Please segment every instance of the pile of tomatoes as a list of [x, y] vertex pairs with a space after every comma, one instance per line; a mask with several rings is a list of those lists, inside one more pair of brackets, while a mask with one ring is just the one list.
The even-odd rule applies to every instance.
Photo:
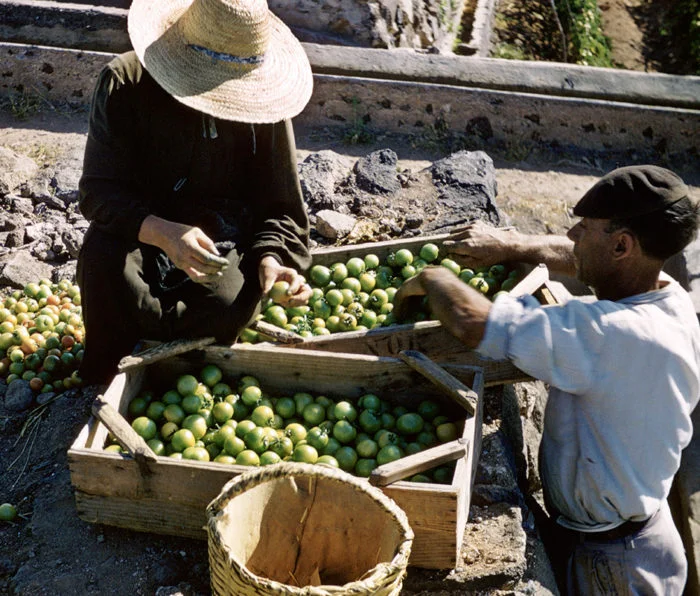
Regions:
[[[277, 282], [264, 303], [260, 318], [266, 322], [306, 337], [351, 331], [360, 331], [400, 323], [410, 323], [430, 319], [430, 314], [425, 304], [407, 319], [398, 322], [393, 313], [395, 294], [402, 283], [428, 265], [440, 265], [452, 271], [466, 283], [493, 299], [502, 292], [508, 292], [517, 282], [517, 272], [501, 264], [475, 269], [463, 268], [452, 258], [440, 258], [440, 247], [433, 243], [424, 243], [416, 255], [409, 248], [401, 248], [389, 254], [383, 262], [373, 253], [351, 257], [345, 262], [337, 262], [328, 266], [317, 263], [310, 268], [307, 281], [314, 291], [308, 305], [285, 307], [277, 303], [288, 287], [287, 282]], [[254, 343], [260, 339], [255, 331], [246, 328], [240, 336], [241, 341]]]
[[18, 379], [27, 380], [34, 391], [39, 392], [61, 391], [83, 384], [77, 371], [83, 356], [84, 329], [81, 308], [80, 288], [65, 279], [55, 284], [48, 280], [29, 283], [21, 290], [16, 290], [0, 301], [0, 353], [5, 355], [0, 360], [0, 376], [9, 384]]
[[[220, 367], [207, 363], [198, 375], [186, 374], [177, 377], [173, 387], [158, 395], [149, 390], [142, 390], [128, 405], [128, 415], [132, 428], [144, 439], [157, 456], [251, 466], [268, 465], [284, 461], [324, 464], [342, 469], [357, 476], [366, 477], [378, 466], [457, 438], [461, 424], [444, 415], [441, 404], [430, 400], [423, 400], [414, 411], [390, 403], [369, 392], [356, 401], [332, 399], [307, 392], [297, 392], [288, 396], [269, 396], [254, 376], [244, 374], [237, 379], [225, 379]], [[454, 465], [445, 465], [409, 478], [413, 481], [451, 483]], [[119, 452], [123, 450], [113, 438], [104, 449]]]

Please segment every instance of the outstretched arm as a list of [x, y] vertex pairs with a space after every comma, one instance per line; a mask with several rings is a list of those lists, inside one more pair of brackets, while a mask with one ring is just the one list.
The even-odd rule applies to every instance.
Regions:
[[557, 235], [528, 235], [509, 228], [503, 229], [491, 226], [480, 221], [476, 221], [452, 234], [443, 244], [452, 258], [464, 266], [476, 267], [511, 261], [533, 264], [544, 263], [550, 270], [567, 275], [576, 276], [573, 251], [573, 242], [565, 236]]
[[429, 266], [423, 269], [420, 273], [404, 282], [397, 292], [393, 301], [396, 315], [399, 320], [411, 309], [411, 298], [426, 296], [432, 315], [438, 319], [446, 329], [471, 349], [479, 345], [485, 333], [487, 320], [492, 304], [490, 300], [461, 280], [446, 268]]

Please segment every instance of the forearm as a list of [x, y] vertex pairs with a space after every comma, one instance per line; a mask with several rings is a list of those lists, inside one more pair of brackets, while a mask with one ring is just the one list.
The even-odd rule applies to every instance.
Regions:
[[172, 238], [170, 234], [171, 230], [172, 222], [153, 215], [148, 215], [142, 222], [139, 229], [138, 238], [139, 242], [151, 245], [161, 249], [167, 254], [168, 250], [168, 243]]
[[531, 264], [544, 264], [552, 271], [571, 276], [576, 276], [573, 251], [573, 243], [566, 236], [552, 235], [530, 235], [512, 232], [512, 242], [509, 247], [509, 261], [521, 262]]

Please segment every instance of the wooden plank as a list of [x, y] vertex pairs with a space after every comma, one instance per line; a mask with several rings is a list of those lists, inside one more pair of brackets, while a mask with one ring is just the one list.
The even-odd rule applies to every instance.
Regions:
[[466, 349], [463, 343], [451, 334], [437, 321], [427, 321], [408, 325], [400, 325], [366, 331], [348, 332], [336, 335], [343, 337], [323, 336], [305, 338], [303, 342], [288, 347], [278, 346], [284, 350], [312, 350], [339, 353], [349, 353], [371, 355], [382, 357], [398, 357], [401, 351], [412, 350], [421, 352], [442, 365], [446, 363], [462, 364], [482, 367], [485, 372], [487, 385], [519, 382], [532, 380], [531, 376], [526, 374], [507, 360], [493, 360], [482, 358], [476, 351]]
[[108, 525], [135, 531], [206, 540], [207, 536], [205, 528], [206, 520], [206, 507], [171, 502], [158, 497], [137, 499], [111, 496], [91, 495], [77, 490], [75, 494], [77, 514], [81, 519], [90, 523]]
[[540, 264], [533, 269], [530, 273], [511, 289], [510, 294], [514, 296], [522, 296], [528, 294], [533, 294], [549, 280], [549, 271], [545, 264]]
[[149, 461], [154, 462], [156, 457], [154, 452], [150, 448], [146, 442], [112, 406], [103, 396], [99, 395], [95, 399], [91, 410], [93, 415], [106, 426], [123, 448], [127, 450], [137, 461]]
[[569, 291], [564, 284], [558, 281], [550, 280], [545, 284], [555, 302], [553, 303], [564, 304], [570, 300], [573, 296]]
[[457, 543], [461, 546], [468, 517], [471, 503], [471, 497], [476, 477], [477, 469], [482, 447], [483, 421], [483, 412], [484, 406], [483, 402], [484, 380], [483, 375], [477, 375], [472, 386], [474, 390], [480, 397], [477, 403], [477, 409], [474, 417], [466, 419], [462, 437], [469, 439], [469, 451], [465, 460], [465, 465], [456, 469], [453, 479], [453, 485], [469, 487], [460, 493], [461, 499], [458, 504], [457, 520], [456, 525], [458, 534]]
[[180, 354], [212, 344], [216, 341], [214, 337], [206, 337], [195, 339], [180, 339], [169, 342], [154, 345], [139, 353], [132, 355], [126, 356], [118, 363], [118, 369], [121, 373], [131, 368], [142, 366]]
[[420, 352], [408, 350], [400, 352], [400, 355], [407, 364], [431, 381], [439, 388], [443, 391], [470, 415], [475, 413], [477, 395], [473, 391], [455, 378]]
[[277, 341], [284, 344], [293, 344], [303, 342], [304, 338], [300, 335], [291, 331], [279, 327], [266, 322], [262, 320], [258, 320], [253, 322], [249, 327], [261, 335], [274, 341]]
[[467, 453], [468, 444], [463, 438], [436, 446], [375, 468], [370, 475], [370, 483], [376, 486], [386, 486], [396, 481], [453, 461], [462, 457]]

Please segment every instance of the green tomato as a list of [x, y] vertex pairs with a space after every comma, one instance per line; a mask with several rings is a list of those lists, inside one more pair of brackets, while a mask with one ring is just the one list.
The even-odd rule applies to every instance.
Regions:
[[139, 416], [131, 424], [132, 428], [146, 441], [150, 440], [156, 437], [158, 429], [155, 422], [151, 418], [144, 416]]
[[487, 294], [489, 291], [489, 284], [481, 277], [475, 276], [467, 282], [469, 285], [483, 294]]
[[370, 292], [375, 288], [377, 281], [376, 274], [373, 272], [364, 272], [357, 277], [360, 283], [361, 291], [366, 293]]
[[334, 412], [336, 420], [348, 420], [349, 422], [353, 422], [357, 419], [358, 415], [357, 410], [353, 404], [347, 401], [341, 401], [336, 403], [334, 408]]
[[380, 262], [379, 258], [376, 254], [370, 253], [364, 256], [364, 260], [365, 266], [367, 270], [371, 269], [375, 269], [379, 266]]
[[398, 417], [396, 421], [396, 428], [399, 433], [406, 435], [413, 435], [421, 432], [425, 423], [421, 415], [417, 413], [409, 412]]
[[357, 431], [350, 421], [346, 420], [338, 420], [333, 427], [333, 436], [341, 443], [346, 445], [352, 442], [356, 437]]
[[402, 451], [398, 445], [389, 444], [385, 446], [380, 449], [376, 456], [376, 460], [378, 465], [383, 465], [399, 459], [404, 455]]
[[447, 268], [448, 270], [452, 271], [455, 275], [459, 275], [461, 268], [457, 262], [449, 258], [445, 258], [440, 261], [440, 265]]
[[335, 288], [327, 291], [325, 295], [325, 299], [328, 304], [332, 307], [342, 304], [344, 299], [344, 296], [340, 289]]
[[245, 449], [239, 453], [236, 457], [236, 465], [253, 466], [260, 466], [260, 458], [258, 454], [254, 451], [249, 449]]
[[366, 265], [363, 258], [357, 257], [352, 257], [347, 261], [346, 266], [348, 274], [351, 278], [358, 278], [366, 269]]
[[317, 264], [318, 265], [313, 265], [309, 271], [309, 277], [310, 281], [318, 287], [323, 287], [327, 285], [331, 281], [332, 275], [331, 270], [327, 267], [323, 265]]
[[341, 469], [347, 472], [353, 472], [358, 459], [357, 453], [351, 446], [341, 446], [334, 454], [334, 456], [338, 462]]
[[318, 451], [314, 447], [309, 444], [305, 444], [301, 445], [296, 445], [292, 454], [292, 460], [296, 462], [309, 463], [316, 463], [319, 457]]
[[460, 271], [460, 272], [458, 276], [463, 282], [467, 283], [475, 276], [475, 272], [471, 269], [469, 268], [465, 268]]
[[413, 263], [414, 257], [411, 251], [407, 248], [403, 248], [396, 251], [395, 256], [395, 263], [397, 267], [404, 267]]
[[18, 516], [17, 510], [15, 506], [9, 503], [3, 503], [0, 507], [0, 521], [12, 521]]
[[348, 271], [347, 266], [343, 263], [338, 262], [333, 264], [330, 268], [331, 272], [331, 280], [337, 284], [340, 284], [348, 275]]
[[328, 443], [329, 437], [326, 431], [319, 427], [315, 426], [308, 431], [306, 438], [308, 444], [315, 448], [318, 452], [322, 452]]
[[282, 459], [279, 454], [278, 454], [273, 451], [264, 451], [260, 456], [260, 466], [270, 465], [278, 463], [282, 461]]
[[315, 316], [326, 319], [331, 315], [331, 306], [325, 299], [321, 299], [316, 301], [312, 304], [312, 308]]
[[439, 255], [439, 248], [436, 244], [432, 243], [426, 243], [420, 248], [419, 254], [420, 258], [427, 262], [427, 263], [431, 263], [437, 259]]
[[320, 465], [324, 465], [335, 468], [340, 468], [339, 463], [336, 458], [331, 455], [325, 454], [318, 457], [316, 464]]
[[310, 403], [303, 408], [302, 415], [303, 419], [311, 426], [315, 426], [321, 423], [325, 418], [325, 408], [321, 404], [315, 403]]
[[360, 477], [368, 478], [371, 474], [373, 470], [377, 467], [378, 463], [376, 459], [365, 458], [361, 458], [357, 460], [354, 470], [355, 474]]

